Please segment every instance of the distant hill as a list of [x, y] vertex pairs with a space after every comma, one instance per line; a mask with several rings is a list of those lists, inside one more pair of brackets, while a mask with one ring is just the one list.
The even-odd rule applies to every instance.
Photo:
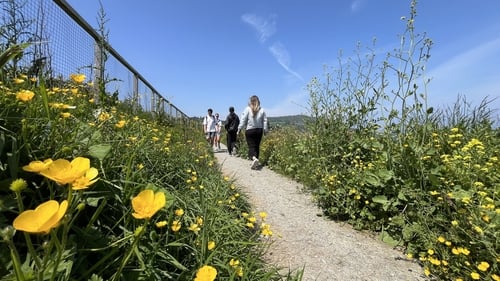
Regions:
[[268, 120], [270, 128], [294, 127], [302, 131], [305, 127], [305, 123], [307, 119], [308, 121], [311, 117], [304, 115], [291, 115], [287, 116], [269, 117], [268, 116]]

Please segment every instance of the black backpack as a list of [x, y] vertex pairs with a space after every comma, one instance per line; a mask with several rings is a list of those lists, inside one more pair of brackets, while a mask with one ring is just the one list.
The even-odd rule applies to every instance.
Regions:
[[234, 113], [233, 113], [229, 115], [228, 121], [225, 125], [226, 130], [229, 132], [236, 132], [238, 128], [239, 124], [239, 120], [238, 116]]

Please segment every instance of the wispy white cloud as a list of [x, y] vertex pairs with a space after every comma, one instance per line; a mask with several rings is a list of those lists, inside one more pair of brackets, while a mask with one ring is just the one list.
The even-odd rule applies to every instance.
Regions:
[[274, 14], [267, 19], [258, 16], [254, 14], [244, 14], [241, 18], [242, 20], [253, 28], [254, 28], [258, 35], [260, 43], [265, 43], [276, 31], [276, 22]]
[[357, 12], [363, 7], [364, 1], [362, 0], [355, 0], [351, 2], [351, 12], [353, 12], [353, 13]]
[[269, 47], [269, 51], [270, 51], [277, 61], [286, 71], [300, 80], [303, 81], [303, 79], [297, 72], [293, 71], [290, 67], [291, 62], [289, 54], [287, 50], [284, 45], [279, 42], [275, 43]]
[[[487, 96], [491, 97], [500, 96], [500, 74], [498, 71], [498, 60], [492, 59], [500, 57], [500, 37], [482, 43], [467, 51], [459, 54], [435, 67], [428, 72], [427, 76], [432, 79], [428, 87], [430, 100], [439, 103], [447, 103], [454, 102], [458, 94], [464, 95], [471, 101], [475, 103]], [[500, 100], [496, 100], [496, 107], [500, 104]]]
[[[267, 42], [267, 40], [277, 32], [276, 25], [276, 15], [271, 15], [266, 19], [257, 15], [253, 14], [245, 14], [241, 16], [242, 21], [248, 24], [256, 30], [259, 38], [260, 43], [263, 44]], [[288, 73], [302, 81], [304, 80], [298, 73], [292, 70], [290, 66], [291, 62], [290, 56], [286, 48], [281, 42], [276, 42], [271, 45], [268, 49], [276, 60]]]

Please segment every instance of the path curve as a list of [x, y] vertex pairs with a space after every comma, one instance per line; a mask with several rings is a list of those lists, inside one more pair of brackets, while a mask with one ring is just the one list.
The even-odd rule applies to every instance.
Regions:
[[214, 153], [223, 174], [231, 177], [247, 197], [255, 212], [265, 211], [268, 215], [266, 221], [271, 225], [273, 242], [266, 257], [270, 263], [285, 268], [285, 272], [305, 268], [302, 281], [352, 281], [356, 280], [367, 281], [417, 281], [426, 280], [422, 269], [416, 262], [407, 260], [403, 254], [364, 233], [352, 229], [349, 225], [334, 222], [321, 216], [321, 211], [312, 200], [311, 196], [303, 191], [302, 185], [272, 171], [265, 167], [260, 170], [251, 170], [249, 160], [231, 156], [225, 150]]

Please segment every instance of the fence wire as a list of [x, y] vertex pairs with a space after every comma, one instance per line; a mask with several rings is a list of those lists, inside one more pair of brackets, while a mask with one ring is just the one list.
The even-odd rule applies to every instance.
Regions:
[[66, 80], [72, 72], [85, 74], [92, 82], [104, 81], [106, 93], [113, 94], [121, 101], [130, 103], [143, 111], [166, 115], [175, 118], [188, 119], [188, 116], [162, 96], [154, 87], [106, 42], [105, 34], [101, 34], [92, 27], [64, 0], [0, 0], [0, 51], [6, 50], [10, 46], [27, 42], [31, 43], [22, 57], [15, 61], [15, 68], [32, 76], [43, 75], [52, 79]]

